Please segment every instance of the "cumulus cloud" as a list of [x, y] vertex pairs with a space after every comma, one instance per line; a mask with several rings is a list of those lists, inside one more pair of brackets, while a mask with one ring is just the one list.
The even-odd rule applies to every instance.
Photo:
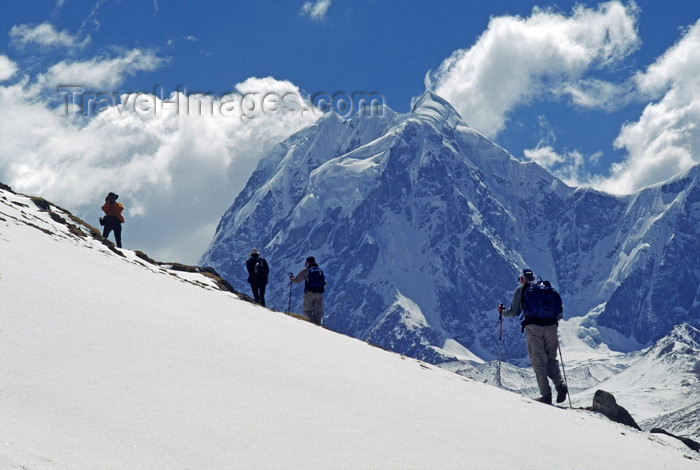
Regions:
[[327, 16], [327, 13], [331, 5], [331, 0], [316, 0], [315, 2], [311, 1], [305, 2], [300, 12], [301, 16], [309, 16], [312, 20], [319, 21], [325, 20]]
[[451, 102], [470, 126], [493, 138], [505, 128], [509, 114], [518, 106], [537, 100], [549, 100], [567, 97], [580, 105], [610, 107], [615, 101], [620, 89], [588, 76], [591, 71], [605, 69], [617, 63], [636, 49], [640, 43], [636, 28], [637, 10], [635, 3], [624, 5], [617, 0], [602, 4], [595, 10], [578, 5], [568, 17], [548, 9], [535, 8], [529, 18], [508, 16], [491, 18], [487, 29], [471, 48], [456, 51], [435, 70], [426, 75], [426, 86]]
[[18, 68], [16, 64], [6, 56], [0, 54], [0, 82], [7, 80], [13, 76], [17, 72]]
[[624, 161], [613, 166], [610, 176], [599, 182], [599, 187], [604, 190], [617, 193], [628, 193], [649, 185], [663, 181], [700, 163], [700, 76], [700, 56], [697, 52], [700, 48], [700, 19], [694, 25], [687, 29], [679, 41], [643, 72], [638, 73], [634, 78], [639, 95], [651, 98], [652, 102], [646, 106], [638, 121], [625, 124], [614, 142], [615, 147], [626, 150], [627, 156]]
[[[277, 143], [317, 119], [317, 114], [300, 112], [306, 104], [298, 88], [290, 82], [267, 78], [251, 78], [235, 86], [228, 96], [203, 97], [188, 95], [182, 90], [163, 90], [163, 96], [154, 96], [151, 91], [118, 97], [106, 94], [103, 106], [95, 106], [96, 97], [68, 100], [83, 106], [77, 113], [66, 113], [65, 98], [48, 85], [76, 79], [78, 68], [93, 85], [109, 87], [113, 84], [104, 72], [108, 70], [120, 77], [134, 71], [134, 63], [158, 64], [156, 57], [135, 49], [115, 59], [52, 67], [42, 75], [0, 87], [0, 113], [6, 117], [0, 131], [4, 151], [0, 155], [0, 180], [21, 192], [46, 197], [95, 225], [100, 213], [99, 207], [108, 191], [117, 192], [125, 206], [124, 246], [128, 248], [140, 249], [157, 259], [195, 263], [210, 241], [219, 219], [245, 184], [261, 156]], [[295, 93], [296, 98], [286, 102], [295, 105], [285, 109], [268, 100], [270, 93]], [[104, 69], [94, 75], [89, 74], [88, 64]], [[258, 112], [250, 112], [256, 106], [263, 106]], [[85, 112], [86, 103], [94, 106]]]
[[45, 48], [55, 48], [78, 49], [82, 48], [88, 45], [91, 40], [89, 36], [80, 42], [77, 36], [72, 34], [66, 30], [58, 31], [51, 23], [45, 22], [38, 25], [16, 25], [11, 28], [9, 33], [10, 39], [10, 43], [15, 47], [22, 49], [28, 46], [33, 45]]

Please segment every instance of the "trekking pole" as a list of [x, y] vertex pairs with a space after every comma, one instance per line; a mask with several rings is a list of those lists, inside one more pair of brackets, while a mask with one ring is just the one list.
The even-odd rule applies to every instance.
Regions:
[[[292, 313], [291, 312], [291, 302], [292, 284], [291, 279], [290, 278], [289, 284], [289, 289], [288, 308], [288, 312]], [[293, 273], [289, 273], [289, 277], [291, 278], [293, 275]]]
[[501, 369], [501, 360], [502, 340], [503, 322], [502, 317], [502, 313], [499, 313], [499, 337], [498, 360], [498, 365], [497, 369], [498, 377], [498, 387], [503, 388], [502, 384]]
[[564, 381], [567, 388], [567, 392], [570, 408], [572, 408], [571, 396], [565, 372], [565, 370], [562, 352], [561, 351], [561, 347], [559, 342], [558, 340], [558, 344], [559, 354], [561, 362]]

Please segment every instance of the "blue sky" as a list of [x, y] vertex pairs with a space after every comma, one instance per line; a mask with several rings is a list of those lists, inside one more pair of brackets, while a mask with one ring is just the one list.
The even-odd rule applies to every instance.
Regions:
[[[683, 0], [598, 2], [494, 0], [462, 1], [314, 0], [209, 2], [108, 0], [3, 1], [0, 16], [0, 132], [0, 179], [18, 191], [44, 196], [94, 223], [106, 191], [118, 191], [126, 207], [125, 247], [141, 249], [155, 257], [194, 263], [211, 238], [218, 219], [240, 191], [261, 156], [273, 145], [318, 118], [315, 113], [270, 113], [243, 120], [220, 116], [182, 118], [174, 113], [136, 112], [131, 108], [117, 113], [108, 98], [158, 93], [166, 101], [181, 93], [208, 93], [222, 101], [225, 94], [291, 93], [303, 102], [318, 94], [378, 93], [394, 111], [409, 112], [412, 100], [428, 88], [448, 99], [468, 123], [520, 159], [533, 159], [570, 184], [625, 194], [664, 180], [700, 161], [700, 2]], [[100, 100], [99, 114], [66, 105], [67, 97]]]

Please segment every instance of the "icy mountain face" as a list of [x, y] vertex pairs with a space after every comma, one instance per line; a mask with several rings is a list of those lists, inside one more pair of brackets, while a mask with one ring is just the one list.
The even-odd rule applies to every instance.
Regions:
[[664, 184], [647, 188], [632, 196], [616, 197], [591, 190], [576, 190], [553, 211], [554, 224], [534, 219], [535, 226], [549, 225], [548, 233], [542, 233], [547, 239], [557, 275], [559, 290], [565, 293], [566, 314], [578, 316], [595, 309], [599, 311], [596, 322], [604, 342], [619, 350], [639, 349], [666, 335], [676, 325], [687, 322], [697, 325], [700, 317], [700, 229], [700, 165]]
[[[700, 275], [698, 237], [700, 210], [697, 167], [675, 181], [623, 198], [592, 191], [571, 189], [536, 164], [520, 162], [481, 135], [468, 128], [450, 104], [428, 91], [417, 101], [412, 112], [401, 116], [387, 110], [382, 117], [342, 119], [331, 113], [284, 142], [262, 160], [248, 184], [222, 218], [214, 238], [200, 263], [213, 266], [239, 290], [247, 290], [244, 264], [251, 247], [259, 248], [271, 266], [267, 306], [286, 311], [290, 293], [286, 274], [300, 270], [307, 255], [315, 256], [328, 276], [325, 324], [330, 328], [420, 359], [438, 363], [454, 359], [495, 358], [498, 348], [496, 304], [510, 302], [519, 269], [527, 265], [554, 284], [563, 295], [567, 315], [583, 315], [595, 309], [602, 333], [593, 339], [620, 348], [620, 337], [641, 347], [667, 334], [677, 323], [698, 321]], [[525, 356], [520, 328], [504, 329], [503, 358]], [[301, 288], [292, 291], [292, 310], [300, 311]]]
[[614, 247], [618, 248], [609, 277], [601, 287], [605, 290], [610, 286], [614, 287], [602, 313], [597, 320], [598, 325], [626, 333], [641, 343], [657, 340], [676, 325], [686, 321], [697, 325], [700, 317], [700, 186], [699, 182], [700, 166], [696, 166], [683, 176], [665, 184], [647, 189], [636, 195], [628, 206]]
[[[315, 255], [328, 277], [325, 324], [331, 328], [416, 357], [438, 362], [449, 356], [442, 349], [450, 338], [473, 347], [478, 341], [476, 333], [485, 329], [494, 299], [499, 299], [507, 286], [502, 280], [512, 278], [513, 266], [504, 257], [511, 256], [497, 240], [512, 230], [508, 213], [483, 182], [488, 176], [464, 154], [490, 162], [486, 166], [505, 168], [512, 157], [465, 126], [450, 105], [433, 95], [427, 94], [410, 115], [342, 121], [328, 114], [318, 125], [295, 136], [262, 161], [248, 186], [222, 219], [214, 241], [201, 261], [214, 266], [237, 286], [246, 289], [243, 264], [251, 247], [259, 247], [272, 266], [267, 305], [286, 310], [288, 297], [285, 273], [298, 271], [307, 255]], [[491, 284], [493, 278], [501, 279], [501, 286]], [[495, 227], [483, 221], [484, 217], [496, 222]], [[294, 292], [294, 300], [298, 301], [301, 292]]]
[[[243, 265], [251, 248], [268, 244], [274, 238], [289, 238], [288, 232], [291, 214], [306, 195], [311, 173], [324, 163], [338, 155], [346, 153], [379, 137], [392, 125], [395, 114], [387, 109], [381, 118], [354, 121], [350, 126], [334, 114], [330, 114], [315, 125], [299, 132], [280, 144], [262, 159], [246, 186], [221, 219], [214, 238], [203, 258], [225, 269], [223, 274], [242, 287], [247, 275]], [[295, 260], [290, 269], [299, 263]]]

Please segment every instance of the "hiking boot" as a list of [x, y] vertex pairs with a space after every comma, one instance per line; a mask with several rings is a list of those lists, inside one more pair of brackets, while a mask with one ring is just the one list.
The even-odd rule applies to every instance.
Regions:
[[568, 393], [568, 388], [566, 385], [562, 385], [557, 391], [556, 403], [561, 403], [565, 401]]
[[549, 393], [538, 398], [534, 399], [535, 401], [547, 404], [552, 404], [552, 397], [551, 393]]

